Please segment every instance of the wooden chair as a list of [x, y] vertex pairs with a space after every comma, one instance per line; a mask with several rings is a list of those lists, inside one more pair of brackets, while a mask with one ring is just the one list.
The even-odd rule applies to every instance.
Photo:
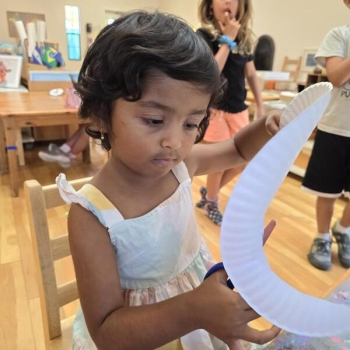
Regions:
[[[24, 182], [24, 189], [29, 218], [31, 237], [36, 265], [38, 285], [45, 342], [46, 348], [58, 348], [51, 345], [51, 340], [62, 336], [62, 331], [60, 315], [60, 308], [78, 298], [77, 284], [75, 280], [62, 285], [57, 285], [54, 262], [70, 255], [70, 251], [67, 231], [60, 236], [55, 238], [50, 237], [49, 226], [49, 222], [47, 214], [47, 210], [51, 208], [55, 208], [65, 204], [60, 195], [56, 185], [41, 186], [37, 180], [29, 180]], [[77, 191], [79, 189], [92, 178], [84, 178], [70, 182]], [[73, 317], [72, 316], [67, 324], [67, 319], [62, 320], [63, 328], [71, 329]], [[69, 343], [71, 340], [71, 332], [66, 337]]]
[[285, 55], [282, 66], [281, 71], [288, 72], [290, 73], [290, 81], [295, 82], [296, 82], [297, 79], [300, 71], [301, 66], [302, 58], [301, 56], [296, 59], [292, 59]]

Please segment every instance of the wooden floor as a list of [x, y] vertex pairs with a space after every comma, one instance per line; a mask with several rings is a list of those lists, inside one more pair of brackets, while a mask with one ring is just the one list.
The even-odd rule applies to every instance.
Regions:
[[[9, 176], [6, 174], [0, 177], [0, 350], [21, 350], [44, 349], [44, 345], [40, 315], [40, 308], [28, 224], [27, 214], [22, 188], [18, 198], [11, 198], [9, 187]], [[315, 232], [314, 209], [314, 197], [300, 191], [300, 179], [295, 177], [287, 177], [267, 211], [266, 222], [272, 219], [277, 221], [275, 232], [266, 245], [265, 251], [272, 268], [282, 279], [301, 291], [316, 296], [320, 296], [347, 271], [340, 266], [336, 257], [336, 247], [333, 247], [334, 263], [332, 270], [325, 273], [314, 268], [307, 262], [306, 258], [312, 238]], [[20, 170], [21, 181], [34, 178], [42, 184], [51, 184], [62, 169], [58, 165], [43, 163], [37, 156], [38, 149], [26, 152], [27, 165]], [[78, 160], [76, 164], [65, 171], [69, 180], [94, 175], [106, 160], [106, 155], [93, 145], [92, 164], [85, 164]], [[220, 229], [208, 220], [203, 211], [196, 208], [199, 227], [215, 258], [220, 261], [219, 243]], [[52, 227], [57, 235], [65, 229], [65, 207], [60, 211], [53, 211], [49, 213]], [[72, 278], [73, 271], [70, 259], [65, 259], [56, 266], [59, 279], [63, 282]], [[221, 191], [220, 208], [224, 209], [235, 182], [234, 180]], [[198, 188], [205, 184], [205, 177], [194, 178], [193, 189], [194, 202], [199, 199]], [[62, 310], [62, 317], [74, 316], [77, 306], [77, 302]], [[339, 201], [336, 206], [336, 216], [340, 215], [345, 202]], [[259, 320], [253, 324], [259, 328], [266, 327], [266, 322]]]

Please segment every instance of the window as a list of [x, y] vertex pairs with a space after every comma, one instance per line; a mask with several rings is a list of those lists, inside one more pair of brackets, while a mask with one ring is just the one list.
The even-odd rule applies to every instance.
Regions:
[[78, 6], [74, 6], [66, 5], [65, 8], [65, 26], [67, 38], [68, 56], [68, 60], [79, 60], [81, 59], [80, 30], [80, 23], [79, 10]]

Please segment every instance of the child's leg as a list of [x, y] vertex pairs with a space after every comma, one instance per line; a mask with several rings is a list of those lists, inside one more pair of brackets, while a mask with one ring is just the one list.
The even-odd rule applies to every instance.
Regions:
[[88, 145], [89, 140], [89, 136], [86, 134], [84, 125], [80, 125], [78, 130], [63, 144], [59, 148], [64, 152], [75, 156], [82, 152]]
[[[220, 188], [221, 180], [224, 172], [218, 172], [213, 174], [209, 174], [207, 177], [207, 183], [206, 188], [201, 188], [200, 191], [202, 198], [196, 205], [201, 208], [205, 207], [208, 216], [215, 224], [220, 225], [222, 220], [222, 215], [218, 208], [218, 196]], [[207, 143], [214, 143], [226, 140], [230, 138], [229, 128], [225, 119], [223, 111], [214, 111], [211, 117], [210, 123], [205, 135], [204, 140]]]
[[89, 136], [85, 131], [85, 127], [83, 126], [84, 127], [80, 127], [78, 131], [74, 134], [74, 139], [73, 137], [67, 142], [70, 146], [71, 148], [70, 152], [74, 155], [78, 155], [88, 147], [89, 143]]
[[331, 235], [329, 231], [332, 217], [335, 200], [341, 195], [345, 187], [348, 170], [345, 166], [349, 147], [348, 138], [328, 133], [318, 130], [316, 136], [312, 153], [305, 176], [303, 180], [303, 188], [312, 193], [318, 196], [316, 204], [316, 218], [318, 231], [313, 241], [308, 258], [311, 264], [320, 269], [327, 270], [331, 267]]
[[350, 202], [348, 201], [343, 211], [342, 216], [339, 222], [341, 226], [345, 227], [346, 228], [350, 228]]
[[336, 198], [317, 197], [316, 204], [316, 217], [318, 233], [321, 234], [329, 234], [330, 227], [334, 209], [334, 205]]
[[[248, 109], [241, 112], [232, 114], [233, 113], [224, 113], [224, 117], [228, 125], [230, 133], [230, 137], [234, 137], [237, 132], [249, 124], [249, 114]], [[240, 166], [226, 170], [223, 175], [221, 181], [220, 185], [220, 189], [232, 180], [232, 179], [243, 171], [246, 166], [242, 165]]]

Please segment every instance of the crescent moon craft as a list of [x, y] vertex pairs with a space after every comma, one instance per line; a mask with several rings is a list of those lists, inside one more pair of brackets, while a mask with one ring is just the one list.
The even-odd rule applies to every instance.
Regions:
[[344, 305], [336, 304], [301, 293], [279, 278], [270, 268], [262, 247], [262, 238], [264, 227], [264, 215], [271, 201], [307, 139], [316, 126], [324, 111], [330, 99], [332, 84], [328, 83], [319, 83], [309, 87], [299, 94], [289, 105], [281, 117], [281, 130], [262, 148], [248, 165], [240, 177], [230, 198], [223, 218], [220, 243], [223, 262], [226, 271], [233, 284], [248, 304], [258, 313], [276, 326], [293, 333], [305, 336], [321, 337], [330, 336], [349, 330], [350, 320], [350, 308]]

